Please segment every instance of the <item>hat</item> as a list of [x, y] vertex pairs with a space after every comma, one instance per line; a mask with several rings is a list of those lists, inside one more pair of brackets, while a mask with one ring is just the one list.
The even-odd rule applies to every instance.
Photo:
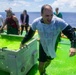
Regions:
[[12, 12], [11, 8], [9, 8], [4, 11], [6, 12], [8, 13], [9, 12], [13, 13]]

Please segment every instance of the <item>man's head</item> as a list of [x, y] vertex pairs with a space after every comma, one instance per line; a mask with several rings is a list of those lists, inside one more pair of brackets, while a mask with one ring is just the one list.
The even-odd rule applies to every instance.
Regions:
[[26, 9], [25, 11], [24, 9], [23, 14], [26, 15], [27, 13]]
[[6, 13], [8, 18], [10, 18], [13, 14], [11, 9], [9, 9], [5, 10]]
[[57, 14], [59, 10], [59, 9], [58, 6], [55, 10]]
[[51, 21], [53, 16], [53, 10], [51, 6], [47, 4], [45, 5], [43, 5], [41, 9], [41, 15], [43, 19], [44, 23], [48, 24], [52, 22]]

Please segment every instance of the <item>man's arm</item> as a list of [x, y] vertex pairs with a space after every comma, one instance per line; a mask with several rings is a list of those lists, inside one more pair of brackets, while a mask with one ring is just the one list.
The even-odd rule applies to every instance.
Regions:
[[61, 32], [69, 38], [71, 42], [70, 55], [71, 56], [75, 55], [76, 51], [76, 35], [74, 29], [69, 25]]
[[33, 36], [35, 32], [36, 31], [34, 31], [30, 28], [29, 32], [27, 33], [21, 42], [20, 47], [20, 48], [24, 46], [24, 42], [25, 43], [30, 40]]
[[20, 33], [20, 29], [19, 22], [16, 16], [13, 16], [13, 18], [17, 25], [18, 29], [18, 35]]

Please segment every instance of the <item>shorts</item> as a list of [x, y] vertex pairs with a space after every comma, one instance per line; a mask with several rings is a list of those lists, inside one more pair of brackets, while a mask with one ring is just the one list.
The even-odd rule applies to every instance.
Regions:
[[[52, 60], [55, 59], [50, 56], [47, 56], [43, 49], [43, 48], [40, 42], [39, 43], [39, 59], [37, 59], [41, 62], [46, 62], [48, 60]], [[57, 51], [57, 47], [59, 40], [60, 36], [58, 36], [55, 44], [55, 53]]]
[[48, 60], [53, 60], [54, 58], [49, 57], [51, 56], [47, 56], [43, 49], [42, 45], [39, 43], [39, 59], [37, 59], [41, 62], [46, 62]]

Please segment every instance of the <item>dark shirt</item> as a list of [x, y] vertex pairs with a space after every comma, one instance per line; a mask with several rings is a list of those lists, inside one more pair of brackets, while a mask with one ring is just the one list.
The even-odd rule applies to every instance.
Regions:
[[[27, 13], [25, 21], [26, 25], [29, 25], [29, 15]], [[23, 23], [24, 19], [24, 14], [21, 14], [20, 17], [21, 22]]]
[[13, 16], [10, 18], [6, 18], [5, 23], [7, 26], [7, 34], [17, 34], [18, 36], [18, 28], [19, 28], [16, 22], [13, 18]]

